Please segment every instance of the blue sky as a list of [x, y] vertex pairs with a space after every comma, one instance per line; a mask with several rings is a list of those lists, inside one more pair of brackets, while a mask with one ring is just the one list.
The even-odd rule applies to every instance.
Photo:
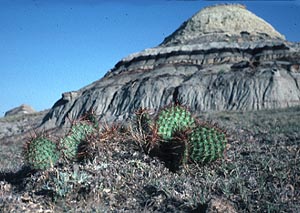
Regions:
[[[99, 79], [122, 58], [132, 53], [158, 45], [183, 22], [205, 6], [220, 3], [225, 3], [230, 1], [217, 1], [133, 0], [39, 0], [0, 0], [0, 118], [7, 110], [25, 103], [31, 105], [34, 109], [39, 110], [50, 108], [61, 97], [61, 93], [68, 91], [77, 90]], [[246, 5], [248, 9], [271, 24], [290, 41], [300, 41], [300, 5], [298, 1], [231, 1], [235, 3], [240, 2]]]

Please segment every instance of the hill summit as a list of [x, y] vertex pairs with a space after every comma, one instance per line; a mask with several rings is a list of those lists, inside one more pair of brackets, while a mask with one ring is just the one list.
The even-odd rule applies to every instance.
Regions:
[[176, 31], [164, 40], [162, 46], [178, 45], [196, 43], [206, 41], [221, 40], [225, 41], [232, 37], [240, 36], [244, 34], [250, 35], [247, 37], [255, 40], [267, 38], [282, 39], [286, 38], [278, 32], [268, 23], [246, 9], [246, 7], [238, 4], [234, 5], [226, 4], [224, 5], [211, 6], [203, 9], [181, 25]]
[[31, 114], [36, 112], [31, 106], [24, 104], [23, 104], [19, 106], [12, 109], [11, 109], [5, 113], [5, 117], [10, 116], [18, 115]]
[[49, 128], [66, 124], [70, 120], [78, 118], [87, 111], [92, 110], [102, 119], [108, 121], [123, 121], [133, 115], [135, 111], [142, 107], [150, 109], [155, 112], [160, 108], [170, 103], [179, 102], [190, 107], [193, 112], [243, 110], [241, 111], [279, 108], [300, 105], [300, 44], [289, 42], [269, 24], [240, 5], [219, 5], [205, 8], [184, 23], [175, 32], [165, 39], [161, 45], [131, 55], [121, 60], [101, 79], [77, 91], [68, 92], [63, 94], [43, 120], [43, 128]]

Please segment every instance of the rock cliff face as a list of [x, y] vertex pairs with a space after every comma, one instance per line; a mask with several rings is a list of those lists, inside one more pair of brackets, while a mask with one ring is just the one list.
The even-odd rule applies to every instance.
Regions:
[[58, 100], [44, 119], [43, 126], [49, 128], [59, 125], [64, 125], [68, 120], [77, 118], [85, 112], [92, 109], [102, 118], [108, 121], [125, 119], [131, 116], [139, 107], [146, 107], [155, 111], [160, 107], [173, 102], [178, 101], [189, 106], [193, 111], [238, 110], [256, 110], [270, 108], [277, 108], [300, 105], [300, 44], [289, 42], [270, 25], [250, 12], [240, 5], [220, 5], [203, 9], [186, 22], [160, 45], [129, 56], [123, 59], [101, 79], [77, 91], [64, 93], [62, 98]]

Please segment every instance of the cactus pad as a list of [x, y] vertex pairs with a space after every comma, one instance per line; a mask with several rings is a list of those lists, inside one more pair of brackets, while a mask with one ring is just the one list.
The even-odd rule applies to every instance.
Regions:
[[73, 160], [77, 157], [79, 144], [85, 139], [87, 135], [93, 132], [94, 128], [92, 124], [88, 122], [82, 121], [77, 123], [76, 123], [72, 126], [70, 131], [68, 135], [60, 141], [60, 148], [64, 156], [69, 160]]
[[225, 148], [227, 140], [225, 134], [220, 130], [214, 127], [199, 126], [192, 131], [189, 136], [189, 142], [191, 147], [191, 151], [190, 158], [191, 159], [196, 162], [203, 163], [210, 162], [215, 160], [221, 157]]
[[42, 137], [38, 137], [28, 142], [26, 147], [24, 151], [25, 159], [29, 166], [35, 169], [41, 169], [43, 170], [49, 168], [55, 164], [58, 161], [59, 157], [59, 153], [57, 149], [56, 144], [51, 141], [48, 139]]
[[167, 107], [160, 112], [157, 117], [156, 123], [158, 130], [158, 135], [159, 135], [164, 139], [170, 139], [175, 131], [179, 130], [183, 130], [187, 128], [190, 128], [194, 127], [196, 123], [190, 111], [188, 111], [185, 107], [178, 105], [173, 105]]

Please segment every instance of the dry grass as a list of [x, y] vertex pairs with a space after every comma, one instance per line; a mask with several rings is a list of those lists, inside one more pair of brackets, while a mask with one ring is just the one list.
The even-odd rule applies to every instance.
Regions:
[[[192, 164], [182, 167], [178, 172], [172, 172], [158, 159], [150, 157], [144, 150], [145, 137], [133, 129], [126, 129], [119, 126], [108, 126], [87, 139], [93, 147], [88, 150], [88, 160], [68, 165], [59, 164], [50, 170], [37, 173], [24, 166], [18, 172], [12, 171], [3, 171], [0, 176], [0, 211], [7, 212], [11, 211], [20, 212], [24, 210], [38, 212], [101, 212], [227, 212], [300, 212], [300, 107], [295, 107], [282, 110], [271, 110], [251, 112], [228, 112], [205, 114], [200, 115], [200, 119], [216, 121], [222, 127], [228, 129], [229, 142], [225, 157], [208, 165], [203, 166]], [[17, 147], [9, 149], [7, 145], [7, 153], [0, 152], [1, 168], [12, 168], [11, 161], [3, 161], [4, 158], [12, 158], [22, 151]]]

